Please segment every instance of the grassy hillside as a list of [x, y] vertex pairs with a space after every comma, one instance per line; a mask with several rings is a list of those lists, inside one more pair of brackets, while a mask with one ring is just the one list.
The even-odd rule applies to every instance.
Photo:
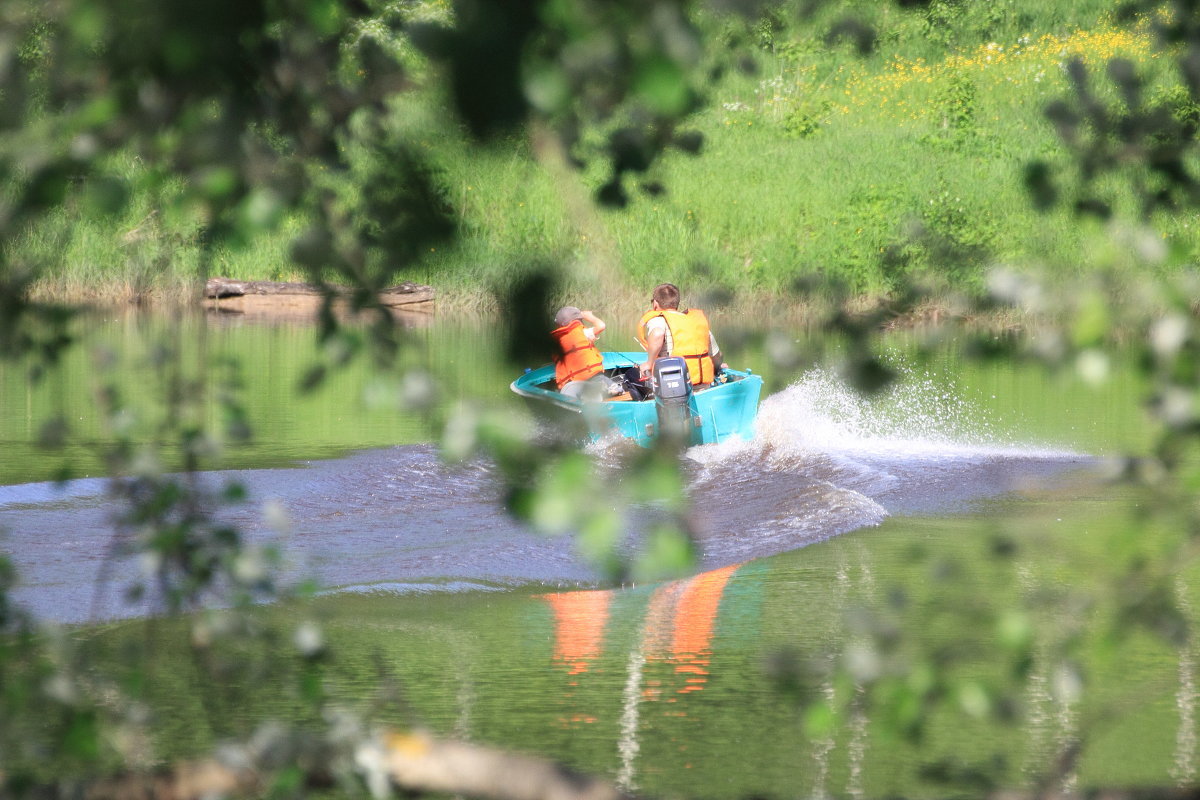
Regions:
[[[1060, 140], [1042, 109], [1066, 90], [1065, 63], [1078, 56], [1097, 77], [1114, 56], [1151, 69], [1158, 62], [1145, 21], [1118, 26], [1095, 4], [982, 3], [965, 0], [909, 12], [890, 7], [853, 10], [877, 35], [870, 53], [858, 52], [856, 37], [869, 29], [845, 24], [846, 7], [823, 7], [821, 19], [798, 22], [785, 4], [751, 25], [706, 15], [699, 20], [713, 49], [750, 47], [759, 66], [753, 74], [731, 71], [712, 84], [706, 107], [689, 121], [705, 140], [699, 157], [676, 151], [626, 187], [633, 201], [623, 211], [596, 211], [585, 201], [607, 176], [571, 173], [537, 135], [512, 138], [482, 152], [439, 119], [437, 85], [397, 98], [393, 120], [438, 164], [444, 202], [461, 217], [460, 239], [453, 248], [432, 248], [416, 263], [395, 265], [395, 277], [434, 284], [452, 297], [474, 297], [529, 265], [553, 263], [566, 267], [566, 293], [584, 298], [669, 280], [749, 297], [832, 281], [867, 296], [886, 293], [900, 281], [933, 277], [942, 285], [976, 289], [992, 264], [1065, 272], [1122, 264], [1121, 238], [1093, 236], [1103, 229], [1066, 212], [1036, 212], [1023, 178], [1029, 162], [1066, 165]], [[104, 214], [102, 185], [9, 248], [12, 253], [54, 257], [36, 288], [44, 296], [178, 295], [197, 285], [203, 221], [188, 212], [180, 185], [148, 180], [153, 166], [130, 159], [111, 164], [112, 176], [132, 200], [118, 216]], [[270, 234], [213, 254], [210, 272], [246, 279], [301, 279], [289, 257], [290, 240], [304, 227], [301, 219], [281, 219]], [[1194, 216], [1158, 220], [1154, 234], [1170, 253], [1166, 269], [1198, 260]], [[337, 193], [348, 214], [355, 214], [357, 177], [374, 166], [349, 152], [346, 175], [309, 177]], [[1178, 114], [1190, 113], [1165, 82], [1147, 87], [1148, 95]], [[1112, 197], [1118, 220], [1136, 217], [1131, 196]], [[1116, 92], [1101, 76], [1092, 88], [1102, 97]]]

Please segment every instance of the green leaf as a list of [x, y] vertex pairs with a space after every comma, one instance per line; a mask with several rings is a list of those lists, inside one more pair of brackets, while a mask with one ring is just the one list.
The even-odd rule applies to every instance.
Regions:
[[303, 796], [301, 790], [304, 786], [305, 776], [304, 771], [298, 766], [292, 765], [284, 768], [275, 773], [268, 796], [291, 797]]
[[977, 719], [984, 719], [989, 713], [992, 706], [991, 699], [987, 691], [981, 684], [969, 680], [958, 687], [957, 697], [960, 707], [969, 715]]
[[120, 213], [125, 207], [129, 197], [129, 190], [127, 184], [123, 179], [113, 176], [101, 176], [89, 181], [84, 194], [84, 204], [88, 213], [97, 216], [105, 216]]
[[681, 69], [675, 62], [664, 56], [658, 56], [649, 59], [641, 64], [634, 78], [633, 84], [634, 92], [650, 109], [664, 116], [676, 116], [685, 112], [690, 104], [691, 93]]
[[618, 550], [624, 531], [621, 518], [613, 509], [605, 509], [588, 516], [580, 531], [577, 544], [581, 555], [591, 563], [603, 570], [612, 578], [619, 577], [622, 566]]
[[313, 391], [321, 385], [326, 376], [326, 367], [321, 364], [316, 364], [307, 369], [299, 384], [299, 388], [302, 393], [307, 393]]
[[21, 205], [26, 210], [36, 211], [61, 204], [65, 198], [69, 187], [73, 169], [71, 164], [64, 162], [50, 164], [37, 171], [27, 185]]
[[837, 714], [829, 703], [822, 702], [813, 705], [805, 710], [803, 718], [804, 731], [810, 740], [821, 740], [832, 734]]
[[558, 492], [543, 489], [533, 494], [530, 520], [535, 528], [541, 532], [551, 534], [560, 534], [569, 531], [574, 519], [574, 509], [573, 498]]
[[92, 762], [98, 757], [100, 748], [99, 726], [95, 714], [91, 712], [78, 712], [71, 717], [63, 739], [63, 747], [65, 752], [87, 762]]
[[162, 52], [168, 65], [174, 70], [181, 73], [189, 71], [196, 65], [201, 56], [203, 49], [196, 35], [192, 31], [170, 30], [166, 34], [162, 44]]
[[590, 505], [590, 499], [593, 495], [593, 487], [591, 458], [581, 452], [572, 452], [563, 457], [558, 463], [550, 465], [543, 474], [533, 500], [531, 520], [536, 528], [546, 533], [563, 533], [575, 527]]
[[299, 682], [299, 689], [301, 698], [314, 706], [321, 701], [323, 695], [321, 675], [320, 671], [316, 669], [307, 669], [301, 676]]
[[92, 47], [103, 34], [107, 21], [107, 16], [99, 4], [89, 3], [70, 4], [67, 21], [70, 31], [77, 41], [77, 45], [81, 43], [84, 47]]
[[213, 167], [201, 173], [196, 180], [196, 188], [204, 197], [210, 200], [221, 200], [233, 195], [239, 183], [238, 173], [232, 167]]
[[1098, 291], [1089, 291], [1082, 298], [1071, 326], [1071, 338], [1074, 345], [1079, 349], [1101, 345], [1109, 332], [1111, 322], [1107, 301]]
[[571, 100], [571, 86], [561, 70], [550, 64], [531, 71], [524, 83], [525, 93], [531, 105], [542, 113], [553, 114], [560, 112], [568, 106]]
[[245, 486], [241, 482], [235, 481], [231, 481], [225, 485], [222, 494], [224, 501], [228, 503], [237, 503], [244, 502], [247, 497], [247, 492]]
[[636, 477], [631, 483], [631, 493], [635, 502], [662, 504], [667, 510], [678, 511], [684, 507], [685, 501], [683, 480], [680, 471], [678, 462], [672, 457], [655, 453], [650, 460], [639, 465], [636, 471]]
[[76, 124], [85, 129], [99, 127], [107, 124], [118, 117], [121, 110], [117, 98], [112, 94], [102, 94], [89, 102], [81, 109], [75, 120]]
[[997, 631], [999, 640], [1002, 645], [1012, 650], [1023, 650], [1029, 646], [1033, 637], [1033, 630], [1031, 622], [1026, 614], [1014, 609], [1008, 609], [1002, 613], [997, 625]]
[[695, 548], [690, 538], [679, 527], [672, 525], [659, 525], [654, 528], [647, 537], [643, 550], [636, 559], [633, 568], [633, 577], [640, 581], [651, 581], [679, 577], [686, 574], [695, 564]]
[[275, 229], [283, 218], [285, 208], [281, 198], [277, 193], [269, 189], [255, 189], [242, 202], [240, 210], [240, 221], [245, 232], [250, 235]]
[[342, 8], [340, 3], [335, 0], [308, 0], [305, 11], [309, 22], [318, 33], [323, 36], [333, 36], [340, 31], [342, 24]]

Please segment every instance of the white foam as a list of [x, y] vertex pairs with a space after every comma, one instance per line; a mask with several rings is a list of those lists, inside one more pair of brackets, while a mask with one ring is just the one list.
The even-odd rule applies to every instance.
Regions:
[[893, 365], [902, 375], [896, 383], [875, 397], [867, 397], [855, 391], [830, 368], [813, 368], [787, 388], [761, 401], [754, 440], [691, 448], [688, 455], [699, 463], [708, 464], [755, 453], [772, 461], [808, 459], [815, 455], [860, 457], [875, 456], [904, 461], [997, 458], [1059, 458], [1076, 454], [1062, 449], [1004, 441], [987, 414], [958, 394], [952, 384]]

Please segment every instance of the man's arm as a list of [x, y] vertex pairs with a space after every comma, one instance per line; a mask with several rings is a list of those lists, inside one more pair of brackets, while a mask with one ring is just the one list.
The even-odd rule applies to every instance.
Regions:
[[646, 377], [652, 373], [654, 363], [660, 355], [665, 343], [665, 331], [660, 328], [656, 327], [648, 331], [647, 336], [647, 361], [641, 365], [641, 374]]
[[606, 326], [605, 322], [598, 317], [591, 311], [584, 310], [580, 312], [582, 318], [593, 330], [594, 337], [599, 337], [601, 333], [605, 330]]
[[710, 355], [717, 369], [727, 369], [728, 365], [724, 361], [723, 356], [715, 339], [715, 336], [710, 332]]

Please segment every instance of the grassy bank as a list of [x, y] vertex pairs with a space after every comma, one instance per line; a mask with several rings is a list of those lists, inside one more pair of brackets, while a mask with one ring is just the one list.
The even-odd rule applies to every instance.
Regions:
[[[1124, 230], [1119, 220], [1135, 218], [1134, 198], [1113, 190], [1114, 222], [1082, 224], [1074, 213], [1035, 211], [1024, 183], [1024, 167], [1034, 160], [1065, 167], [1062, 144], [1041, 109], [1068, 89], [1063, 65], [1075, 56], [1099, 74], [1108, 58], [1120, 57], [1153, 71], [1159, 60], [1144, 22], [1117, 28], [1095, 9], [1011, 5], [989, 22], [971, 3], [939, 23], [937, 4], [920, 15], [887, 8], [873, 22], [882, 36], [874, 53], [864, 58], [811, 34], [761, 22], [757, 28], [760, 70], [754, 77], [732, 72], [712, 87], [707, 108], [689, 121], [705, 138], [700, 157], [675, 152], [627, 187], [633, 200], [624, 211], [596, 211], [583, 202], [607, 176], [571, 173], [556, 166], [556, 158], [522, 137], [481, 151], [433, 120], [434, 91], [397, 102], [394, 124], [415, 137], [438, 166], [443, 199], [461, 219], [460, 238], [451, 248], [431, 248], [413, 265], [395, 265], [395, 278], [434, 285], [449, 306], [488, 311], [489, 289], [549, 264], [564, 268], [563, 295], [592, 306], [625, 295], [641, 297], [647, 287], [664, 280], [753, 302], [791, 294], [796, 285], [839, 285], [865, 298], [881, 297], [905, 282], [936, 273], [943, 290], [978, 290], [995, 264], [1072, 276], [1100, 267], [1135, 273], [1146, 268], [1146, 232]], [[93, 190], [8, 247], [15, 260], [48, 265], [31, 291], [39, 297], [110, 301], [187, 299], [205, 274], [261, 280], [302, 280], [290, 257], [290, 241], [304, 229], [304, 219], [287, 219], [240, 249], [219, 248], [201, 262], [203, 221], [189, 214], [182, 184], [150, 180], [151, 166], [129, 159], [108, 165], [115, 183], [129, 191], [130, 201], [118, 215], [104, 214]], [[1200, 261], [1195, 214], [1154, 220], [1150, 265], [1165, 272]], [[316, 179], [337, 190], [348, 212], [354, 214], [356, 171], [372, 168], [351, 154], [345, 176]], [[1167, 105], [1174, 101], [1165, 78], [1145, 91]], [[1094, 88], [1101, 97], [1117, 91], [1099, 79]]]
[[[772, 56], [767, 77], [730, 79], [716, 90], [714, 106], [693, 120], [707, 140], [701, 158], [675, 154], [648, 178], [668, 186], [665, 196], [636, 195], [628, 212], [603, 214], [600, 226], [570, 218], [537, 167], [514, 156], [457, 163], [447, 174], [470, 233], [463, 252], [432, 260], [452, 273], [484, 281], [525, 253], [560, 252], [572, 264], [602, 263], [611, 251], [628, 281], [641, 286], [672, 279], [683, 285], [717, 286], [735, 293], [785, 293], [798, 280], [837, 281], [860, 293], [880, 294], [935, 267], [948, 285], [977, 290], [989, 266], [1002, 264], [1075, 276], [1098, 267], [1132, 268], [1144, 260], [1117, 232], [1121, 224], [1084, 223], [1070, 212], [1040, 213], [1034, 209], [1023, 181], [1024, 166], [1036, 158], [1060, 163], [1064, 157], [1056, 134], [1039, 110], [1066, 90], [1063, 63], [1074, 54], [1099, 71], [1108, 57], [1124, 57], [1144, 66], [1154, 61], [1145, 29], [1100, 28], [982, 45], [932, 63], [900, 59], [812, 64], [801, 56]], [[1168, 269], [1197, 261], [1195, 218], [1158, 219], [1155, 234], [1172, 256], [1160, 262]], [[1117, 219], [1134, 219], [1133, 197], [1116, 195]], [[587, 275], [574, 276], [585, 287]]]

